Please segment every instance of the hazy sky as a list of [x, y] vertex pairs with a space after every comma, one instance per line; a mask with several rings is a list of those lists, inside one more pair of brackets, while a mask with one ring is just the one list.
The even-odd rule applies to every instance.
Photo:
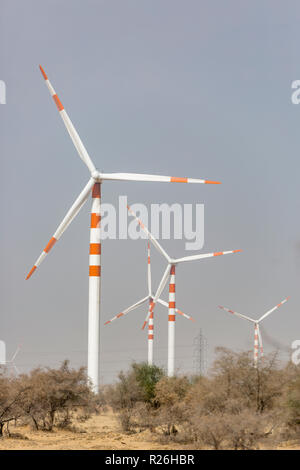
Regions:
[[[84, 208], [31, 280], [25, 281], [26, 275], [69, 207], [88, 180], [88, 171], [78, 156], [51, 99], [38, 68], [42, 64], [97, 167], [104, 171], [130, 171], [205, 178], [223, 181], [221, 186], [107, 182], [103, 184], [103, 201], [117, 204], [119, 195], [127, 195], [129, 203], [205, 203], [205, 252], [243, 248], [243, 253], [180, 266], [177, 271], [177, 306], [198, 319], [195, 324], [178, 317], [176, 336], [176, 367], [181, 372], [193, 370], [193, 341], [201, 326], [208, 342], [209, 362], [216, 346], [221, 345], [240, 350], [253, 348], [253, 330], [251, 325], [218, 309], [219, 303], [253, 316], [261, 314], [290, 294], [291, 300], [263, 323], [267, 338], [282, 344], [282, 358], [288, 357], [283, 350], [300, 337], [299, 306], [300, 300], [299, 141], [300, 107], [291, 103], [291, 82], [300, 78], [300, 6], [298, 1], [252, 1], [142, 0], [30, 1], [0, 0], [0, 80], [4, 80], [7, 88], [7, 105], [0, 105], [1, 193], [1, 290], [0, 339], [6, 341], [8, 357], [20, 342], [23, 346], [17, 361], [20, 370], [25, 371], [40, 364], [56, 366], [65, 358], [70, 358], [74, 366], [85, 364], [87, 356], [87, 333], [89, 202]], [[146, 241], [113, 240], [102, 243], [101, 380], [108, 382], [133, 360], [145, 360], [147, 356], [146, 335], [140, 329], [146, 313], [144, 307], [103, 328], [105, 321], [146, 294]], [[157, 308], [155, 323], [155, 359], [158, 364], [167, 365], [167, 311]], [[185, 256], [184, 241], [161, 241], [170, 255]], [[154, 285], [158, 282], [165, 265], [160, 256], [153, 253]], [[265, 349], [270, 352], [274, 347], [266, 342]]]

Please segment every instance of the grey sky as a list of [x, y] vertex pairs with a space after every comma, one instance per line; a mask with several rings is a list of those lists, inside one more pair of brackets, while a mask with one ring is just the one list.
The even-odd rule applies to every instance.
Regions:
[[[198, 319], [196, 325], [178, 318], [176, 337], [177, 368], [182, 371], [192, 370], [193, 339], [201, 325], [208, 340], [210, 361], [215, 346], [222, 345], [238, 349], [253, 348], [253, 332], [250, 324], [219, 310], [216, 305], [222, 304], [246, 314], [261, 314], [290, 294], [292, 299], [263, 323], [268, 336], [287, 346], [300, 335], [299, 320], [300, 235], [299, 206], [299, 137], [300, 107], [291, 103], [291, 82], [300, 78], [299, 39], [300, 4], [296, 1], [180, 1], [176, 0], [30, 1], [0, 0], [0, 77], [7, 85], [7, 105], [0, 105], [1, 179], [1, 296], [0, 339], [6, 342], [9, 356], [20, 341], [24, 346], [18, 358], [19, 368], [24, 371], [39, 364], [55, 365], [68, 356], [74, 365], [86, 364], [87, 322], [89, 207], [88, 203], [32, 279], [26, 282], [24, 278], [67, 210], [88, 179], [88, 172], [78, 156], [44, 84], [37, 64], [42, 64], [96, 165], [101, 170], [143, 172], [205, 178], [223, 181], [221, 186], [106, 182], [103, 186], [103, 201], [116, 204], [119, 195], [127, 195], [129, 202], [205, 203], [205, 251], [242, 248], [244, 253], [178, 267], [177, 275], [177, 305]], [[117, 241], [103, 243], [102, 314], [101, 323], [146, 294], [146, 247], [144, 241]], [[146, 360], [146, 335], [139, 330], [146, 312], [143, 308], [101, 330], [101, 378], [108, 382], [133, 359]], [[157, 308], [155, 332], [155, 356], [158, 363], [166, 366], [167, 312]], [[184, 241], [162, 241], [166, 251], [175, 256], [184, 256]], [[156, 282], [164, 267], [163, 260], [153, 252], [154, 278]]]

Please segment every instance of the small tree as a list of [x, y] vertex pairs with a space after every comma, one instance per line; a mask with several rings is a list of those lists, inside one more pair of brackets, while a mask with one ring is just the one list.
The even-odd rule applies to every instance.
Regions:
[[222, 389], [228, 398], [240, 398], [244, 400], [247, 407], [253, 407], [256, 411], [261, 413], [272, 408], [275, 399], [282, 394], [286, 378], [278, 366], [277, 352], [264, 357], [259, 363], [257, 369], [253, 365], [252, 352], [248, 352], [236, 353], [225, 348], [216, 348], [217, 357], [212, 370], [213, 375], [215, 378], [215, 384], [218, 389]]
[[26, 388], [26, 392], [23, 397], [20, 405], [24, 413], [31, 418], [35, 429], [52, 430], [54, 425], [68, 425], [71, 421], [73, 411], [85, 410], [87, 414], [93, 403], [93, 397], [88, 384], [85, 368], [71, 369], [69, 367], [68, 361], [64, 361], [62, 365], [59, 369], [43, 369], [39, 368], [34, 370], [28, 375], [22, 377], [22, 385]]
[[227, 448], [235, 450], [245, 450], [256, 449], [259, 443], [265, 436], [265, 429], [266, 423], [264, 419], [258, 414], [253, 413], [248, 410], [244, 410], [238, 414], [224, 413], [217, 413], [200, 417], [195, 414], [191, 416], [195, 438], [194, 443], [197, 448], [209, 447], [215, 450], [219, 450], [223, 448]]
[[[155, 366], [150, 366], [145, 363], [133, 363], [127, 373], [121, 372], [118, 377], [118, 382], [114, 385], [107, 388], [105, 392], [106, 400], [118, 414], [123, 431], [130, 431], [134, 425], [139, 424], [145, 426], [150, 423], [149, 418], [150, 409], [155, 393], [155, 387], [157, 383], [163, 375], [163, 370]], [[143, 415], [145, 418], [145, 412], [148, 418], [143, 420]]]
[[135, 363], [132, 366], [133, 373], [135, 374], [136, 380], [143, 393], [143, 398], [146, 402], [150, 403], [153, 399], [155, 395], [155, 388], [157, 383], [161, 380], [164, 375], [163, 370], [157, 366], [153, 365], [148, 365], [147, 363], [143, 363], [139, 364]]
[[8, 423], [14, 420], [17, 420], [20, 415], [22, 414], [21, 410], [20, 405], [22, 398], [26, 391], [25, 387], [18, 387], [16, 380], [10, 378], [5, 375], [4, 372], [0, 372], [0, 436], [3, 436], [3, 431], [5, 424], [8, 426]]
[[294, 376], [290, 383], [288, 383], [287, 392], [287, 397], [286, 402], [288, 409], [288, 421], [294, 430], [300, 435], [300, 368], [294, 369]]
[[155, 391], [155, 396], [153, 401], [158, 409], [157, 414], [157, 422], [161, 427], [165, 435], [169, 436], [177, 434], [178, 431], [176, 426], [183, 422], [184, 419], [183, 402], [190, 386], [189, 380], [185, 377], [164, 377], [156, 384]]

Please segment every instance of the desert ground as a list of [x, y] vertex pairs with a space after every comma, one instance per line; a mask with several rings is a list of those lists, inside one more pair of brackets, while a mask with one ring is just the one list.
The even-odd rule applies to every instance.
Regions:
[[[99, 415], [95, 415], [84, 423], [75, 425], [73, 430], [64, 430], [56, 429], [52, 432], [38, 431], [34, 431], [28, 426], [10, 426], [11, 437], [4, 437], [0, 439], [0, 450], [108, 450], [179, 450], [184, 448], [184, 446], [171, 443], [167, 445], [162, 444], [158, 441], [157, 437], [148, 430], [129, 434], [122, 432], [116, 416], [112, 411], [107, 411]], [[279, 449], [300, 450], [300, 443], [291, 442], [284, 446], [277, 448]]]
[[131, 434], [127, 434], [122, 431], [116, 416], [112, 411], [108, 411], [99, 415], [95, 415], [85, 422], [74, 426], [74, 431], [70, 431], [57, 429], [51, 432], [39, 431], [34, 431], [28, 426], [24, 427], [20, 426], [15, 427], [11, 425], [10, 430], [12, 437], [4, 437], [0, 439], [0, 450], [94, 450], [148, 450], [179, 449], [182, 447], [172, 444], [168, 446], [160, 444], [149, 430]]

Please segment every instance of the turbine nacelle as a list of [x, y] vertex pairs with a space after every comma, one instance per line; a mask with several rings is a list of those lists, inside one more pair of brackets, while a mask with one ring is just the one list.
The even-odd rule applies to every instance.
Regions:
[[169, 258], [168, 263], [169, 261], [169, 264], [173, 266], [177, 266], [178, 265], [178, 261], [177, 260], [173, 258]]

